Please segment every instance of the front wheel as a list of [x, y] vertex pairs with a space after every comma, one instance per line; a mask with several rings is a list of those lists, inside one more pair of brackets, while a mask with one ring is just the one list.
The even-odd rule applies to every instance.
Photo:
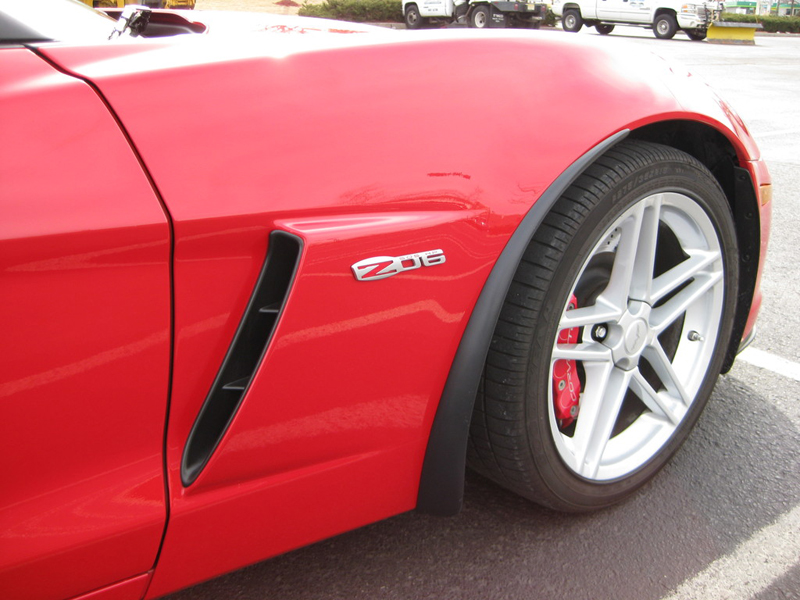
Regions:
[[621, 143], [597, 160], [560, 198], [534, 236], [515, 275], [493, 337], [471, 423], [469, 465], [500, 484], [546, 506], [571, 512], [605, 507], [629, 496], [657, 474], [686, 439], [712, 392], [729, 345], [738, 283], [737, 245], [730, 207], [716, 180], [699, 161], [671, 147], [636, 141]]
[[564, 11], [562, 19], [562, 28], [566, 31], [575, 33], [579, 32], [583, 25], [583, 20], [579, 12], [574, 9], [569, 9]]
[[611, 24], [598, 23], [595, 28], [598, 33], [602, 35], [608, 35], [614, 30], [615, 26]]
[[421, 28], [424, 23], [424, 20], [421, 16], [417, 5], [413, 4], [409, 4], [406, 8], [405, 15], [405, 23], [408, 29], [417, 29]]
[[667, 13], [666, 14], [662, 14], [657, 17], [653, 25], [654, 35], [660, 39], [669, 39], [673, 38], [678, 28], [677, 22], [674, 16]]
[[470, 21], [471, 26], [475, 28], [487, 28], [489, 25], [490, 14], [488, 6], [477, 6], [472, 13]]
[[703, 29], [696, 29], [694, 30], [686, 30], [685, 32], [689, 38], [693, 41], [701, 41], [707, 38], [707, 30]]

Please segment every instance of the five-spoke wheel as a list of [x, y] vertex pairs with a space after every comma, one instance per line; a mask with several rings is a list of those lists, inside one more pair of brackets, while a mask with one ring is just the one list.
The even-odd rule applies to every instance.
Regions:
[[573, 426], [559, 427], [552, 402], [548, 402], [550, 431], [560, 458], [574, 473], [590, 481], [608, 481], [629, 475], [648, 462], [665, 445], [685, 419], [708, 372], [720, 328], [725, 294], [724, 263], [719, 239], [713, 221], [692, 197], [676, 191], [655, 192], [638, 200], [607, 227], [585, 261], [575, 281], [573, 291], [578, 308], [562, 311], [557, 330], [580, 330], [576, 343], [552, 343], [551, 370], [559, 360], [574, 361], [582, 382], [578, 416]]
[[564, 193], [535, 234], [514, 279], [493, 338], [471, 427], [470, 464], [497, 482], [547, 506], [565, 510], [584, 510], [605, 506], [625, 498], [649, 480], [671, 457], [691, 430], [713, 389], [729, 344], [738, 282], [738, 264], [735, 231], [729, 204], [713, 175], [693, 157], [669, 147], [643, 142], [624, 142], [605, 154]]

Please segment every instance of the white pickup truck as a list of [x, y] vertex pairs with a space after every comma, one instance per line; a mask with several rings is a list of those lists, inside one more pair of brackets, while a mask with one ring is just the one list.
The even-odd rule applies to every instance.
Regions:
[[459, 22], [476, 28], [509, 27], [538, 28], [546, 16], [547, 6], [544, 2], [535, 2], [495, 0], [403, 0], [402, 5], [406, 26], [410, 29], [416, 29], [428, 24]]
[[690, 39], [698, 41], [705, 39], [708, 27], [719, 15], [718, 3], [686, 0], [553, 0], [552, 9], [555, 15], [561, 17], [563, 30], [577, 32], [585, 25], [589, 27], [594, 26], [600, 34], [609, 34], [616, 24], [629, 25], [637, 25], [652, 28], [656, 37], [662, 39], [671, 39], [678, 30], [683, 30]]

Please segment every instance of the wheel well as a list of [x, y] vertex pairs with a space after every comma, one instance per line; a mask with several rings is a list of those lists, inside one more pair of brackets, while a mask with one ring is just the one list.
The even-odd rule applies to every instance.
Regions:
[[431, 429], [420, 479], [416, 510], [430, 514], [453, 515], [460, 510], [463, 497], [467, 441], [473, 405], [492, 335], [512, 277], [531, 238], [552, 206], [576, 178], [608, 149], [626, 137], [663, 144], [684, 151], [704, 164], [718, 181], [732, 208], [740, 254], [740, 278], [737, 305], [731, 343], [721, 372], [727, 372], [733, 363], [748, 316], [756, 280], [760, 242], [760, 228], [757, 196], [749, 171], [741, 166], [734, 147], [721, 133], [709, 126], [690, 121], [667, 121], [646, 126], [632, 132], [625, 130], [598, 144], [574, 163], [549, 186], [523, 220], [498, 259], [476, 303], [455, 357]]
[[468, 19], [471, 19], [474, 12], [479, 8], [484, 7], [488, 9], [491, 15], [491, 8], [489, 2], [473, 2], [469, 4], [468, 10], [466, 14]]
[[677, 14], [675, 10], [666, 8], [660, 8], [658, 9], [657, 9], [654, 15], [654, 21], [659, 16], [663, 14], [668, 14], [676, 18]]
[[726, 373], [733, 364], [750, 311], [757, 275], [760, 240], [760, 227], [757, 195], [750, 174], [740, 163], [735, 149], [728, 139], [715, 129], [701, 123], [685, 121], [669, 121], [650, 125], [631, 132], [630, 138], [658, 143], [676, 148], [692, 156], [704, 164], [718, 181], [730, 204], [735, 223], [740, 257], [739, 265], [740, 275], [737, 306], [731, 343], [721, 372]]
[[577, 10], [580, 14], [580, 8], [578, 4], [572, 3], [568, 3], [566, 4], [565, 4], [562, 10], [562, 13], [570, 9], [572, 9]]

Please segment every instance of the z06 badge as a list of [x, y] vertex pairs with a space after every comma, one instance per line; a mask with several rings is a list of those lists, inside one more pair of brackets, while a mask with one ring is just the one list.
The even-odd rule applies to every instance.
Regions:
[[357, 281], [372, 281], [387, 278], [402, 272], [418, 269], [423, 266], [428, 267], [442, 264], [447, 261], [442, 249], [428, 251], [395, 257], [385, 256], [372, 257], [360, 261], [350, 266]]

